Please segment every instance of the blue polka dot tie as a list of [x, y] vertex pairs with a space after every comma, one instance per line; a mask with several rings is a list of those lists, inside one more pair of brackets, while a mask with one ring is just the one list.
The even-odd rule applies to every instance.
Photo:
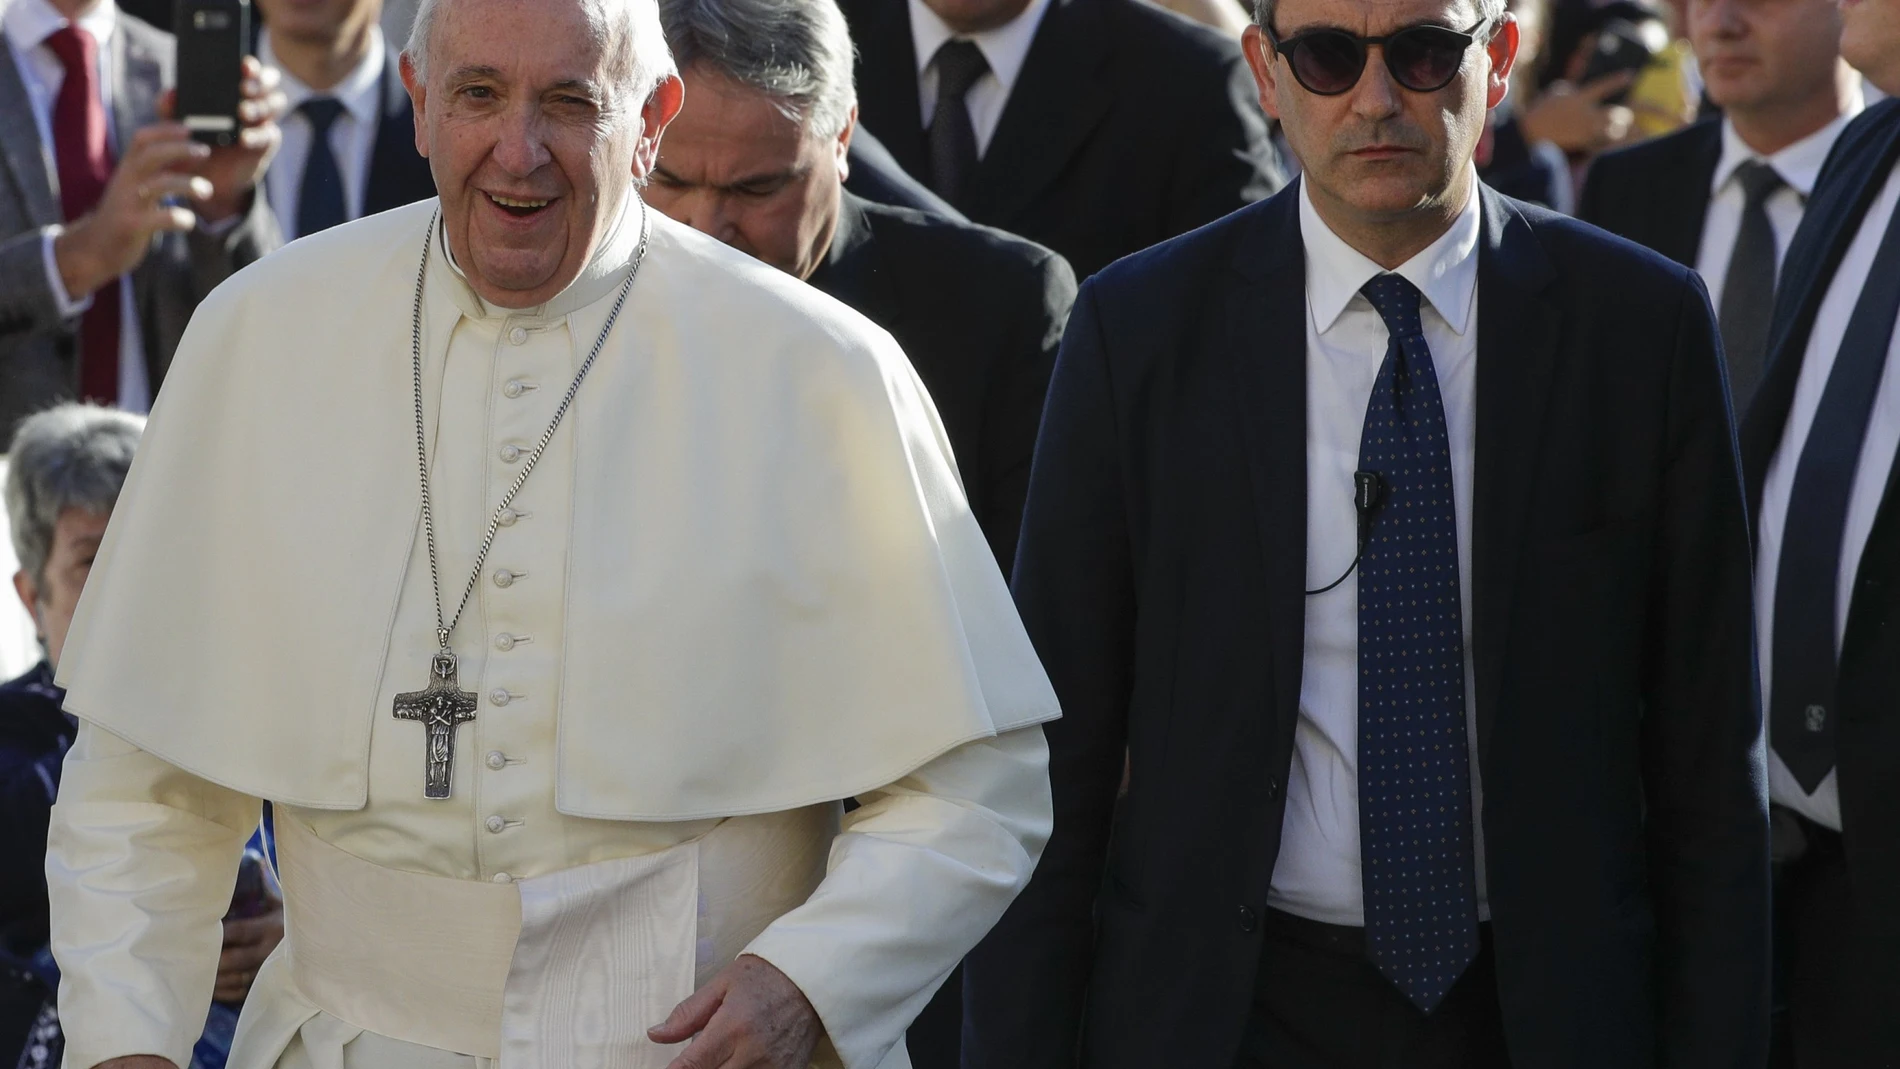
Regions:
[[1362, 873], [1369, 957], [1409, 1000], [1427, 1013], [1435, 1009], [1478, 952], [1478, 932], [1472, 839], [1457, 531], [1448, 438], [1440, 389], [1420, 318], [1421, 291], [1401, 276], [1385, 273], [1361, 289], [1386, 324], [1388, 349], [1367, 407], [1359, 460], [1361, 469], [1380, 473], [1387, 488], [1360, 567], [1358, 633], [1358, 772]]

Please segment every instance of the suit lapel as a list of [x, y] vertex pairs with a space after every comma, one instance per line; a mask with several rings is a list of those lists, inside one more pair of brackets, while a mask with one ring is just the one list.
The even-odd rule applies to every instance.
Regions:
[[24, 194], [26, 215], [34, 228], [63, 223], [63, 210], [59, 202], [56, 167], [51, 146], [43, 143], [21, 75], [13, 59], [12, 49], [0, 40], [0, 158]]
[[1512, 608], [1513, 580], [1523, 548], [1530, 494], [1541, 451], [1545, 411], [1555, 366], [1560, 320], [1558, 309], [1541, 293], [1555, 274], [1528, 222], [1505, 198], [1481, 186], [1483, 226], [1479, 250], [1477, 404], [1473, 521], [1472, 631], [1476, 668], [1479, 753], [1486, 754], [1494, 719]]
[[1304, 653], [1306, 530], [1306, 279], [1296, 183], [1254, 209], [1249, 229], [1238, 243], [1230, 283], [1220, 298], [1221, 348], [1230, 358], [1235, 416], [1245, 440], [1259, 537], [1268, 581], [1274, 714], [1278, 728], [1289, 731], [1297, 714]]
[[114, 119], [117, 147], [115, 164], [139, 129], [155, 121], [158, 113], [158, 98], [163, 87], [164, 71], [161, 59], [152, 52], [147, 41], [138, 39], [129, 19], [121, 18], [112, 37], [112, 49], [115, 61], [112, 66]]
[[880, 250], [874, 239], [863, 199], [845, 191], [841, 196], [839, 215], [830, 246], [824, 259], [808, 280], [812, 286], [860, 312], [893, 333], [900, 317], [901, 308], [890, 272], [882, 269]]
[[1656, 188], [1652, 206], [1660, 222], [1657, 251], [1678, 263], [1693, 269], [1697, 261], [1715, 173], [1721, 154], [1721, 123], [1712, 119], [1692, 128], [1683, 138], [1683, 156], [1673, 176]]
[[1087, 0], [1055, 0], [1046, 12], [968, 193], [968, 215], [982, 219], [1008, 220], [1057, 179], [1073, 154], [1093, 132], [1115, 99], [1107, 34], [1101, 5]]
[[391, 48], [385, 52], [384, 69], [379, 82], [380, 110], [379, 126], [368, 163], [362, 214], [368, 216], [425, 198], [433, 192], [432, 178], [428, 178], [427, 162], [415, 150], [415, 130], [409, 98], [401, 79], [398, 52]]
[[1746, 494], [1751, 516], [1759, 510], [1766, 470], [1780, 444], [1805, 355], [1809, 333], [1840, 261], [1857, 234], [1858, 226], [1884, 185], [1880, 179], [1900, 158], [1900, 121], [1895, 121], [1885, 143], [1826, 169], [1784, 262], [1763, 382], [1742, 421], [1739, 437]]
[[861, 124], [875, 133], [907, 173], [916, 176], [928, 176], [928, 155], [921, 115], [916, 59], [908, 8], [906, 0], [869, 0], [850, 7], [853, 37], [859, 43], [860, 59], [858, 75]]

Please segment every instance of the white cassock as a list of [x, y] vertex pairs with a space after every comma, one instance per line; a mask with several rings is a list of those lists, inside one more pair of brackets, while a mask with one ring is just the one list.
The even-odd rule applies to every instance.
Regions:
[[391, 714], [396, 694], [424, 688], [436, 640], [430, 569], [421, 523], [411, 378], [411, 301], [433, 200], [310, 236], [235, 276], [202, 305], [185, 336], [90, 580], [60, 666], [70, 708], [83, 722], [54, 811], [48, 867], [69, 1067], [145, 1052], [186, 1064], [213, 986], [223, 914], [243, 841], [274, 800], [288, 935], [252, 988], [230, 1064], [236, 1069], [370, 1069], [497, 1064], [512, 1069], [659, 1069], [678, 1053], [646, 1042], [643, 1032], [741, 951], [766, 958], [801, 987], [826, 1028], [816, 1065], [905, 1067], [902, 1034], [930, 995], [1026, 881], [1051, 825], [1047, 754], [1039, 728], [1058, 708], [963, 496], [936, 414], [894, 341], [841, 304], [630, 201], [581, 278], [544, 307], [516, 312], [482, 303], [436, 238], [424, 278], [423, 385], [444, 601], [452, 614], [488, 521], [605, 322], [647, 218], [651, 245], [623, 312], [563, 424], [506, 516], [452, 645], [479, 712], [455, 733], [452, 798], [424, 800], [425, 729]]

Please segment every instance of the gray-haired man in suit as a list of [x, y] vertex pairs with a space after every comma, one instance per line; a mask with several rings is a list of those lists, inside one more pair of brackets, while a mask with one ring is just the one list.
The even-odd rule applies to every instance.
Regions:
[[0, 301], [0, 435], [6, 435], [25, 414], [77, 396], [138, 411], [148, 408], [197, 301], [231, 273], [281, 243], [267, 207], [253, 192], [281, 138], [274, 122], [283, 105], [274, 74], [252, 60], [245, 60], [244, 129], [238, 144], [213, 151], [190, 140], [183, 126], [160, 121], [162, 101], [173, 82], [174, 44], [171, 36], [118, 10], [111, 0], [11, 0], [0, 13]]

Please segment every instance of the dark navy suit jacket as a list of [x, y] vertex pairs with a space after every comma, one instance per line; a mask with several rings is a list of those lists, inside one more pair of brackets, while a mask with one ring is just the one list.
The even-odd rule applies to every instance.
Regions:
[[[1761, 722], [1752, 667], [1751, 571], [1740, 475], [1712, 311], [1694, 273], [1619, 238], [1484, 189], [1479, 257], [1472, 615], [1478, 753], [1499, 999], [1512, 1063], [1529, 1069], [1760, 1068], [1768, 1021], [1769, 879]], [[1261, 918], [1277, 857], [1302, 679], [1306, 543], [1306, 269], [1293, 190], [1105, 269], [1082, 287], [1060, 352], [1037, 448], [1013, 584], [1020, 611], [1063, 704], [1063, 719], [1048, 725], [1055, 830], [1028, 887], [966, 965], [965, 1069], [1069, 1069], [1207, 1069], [1229, 1069], [1243, 1036], [1262, 950]]]

